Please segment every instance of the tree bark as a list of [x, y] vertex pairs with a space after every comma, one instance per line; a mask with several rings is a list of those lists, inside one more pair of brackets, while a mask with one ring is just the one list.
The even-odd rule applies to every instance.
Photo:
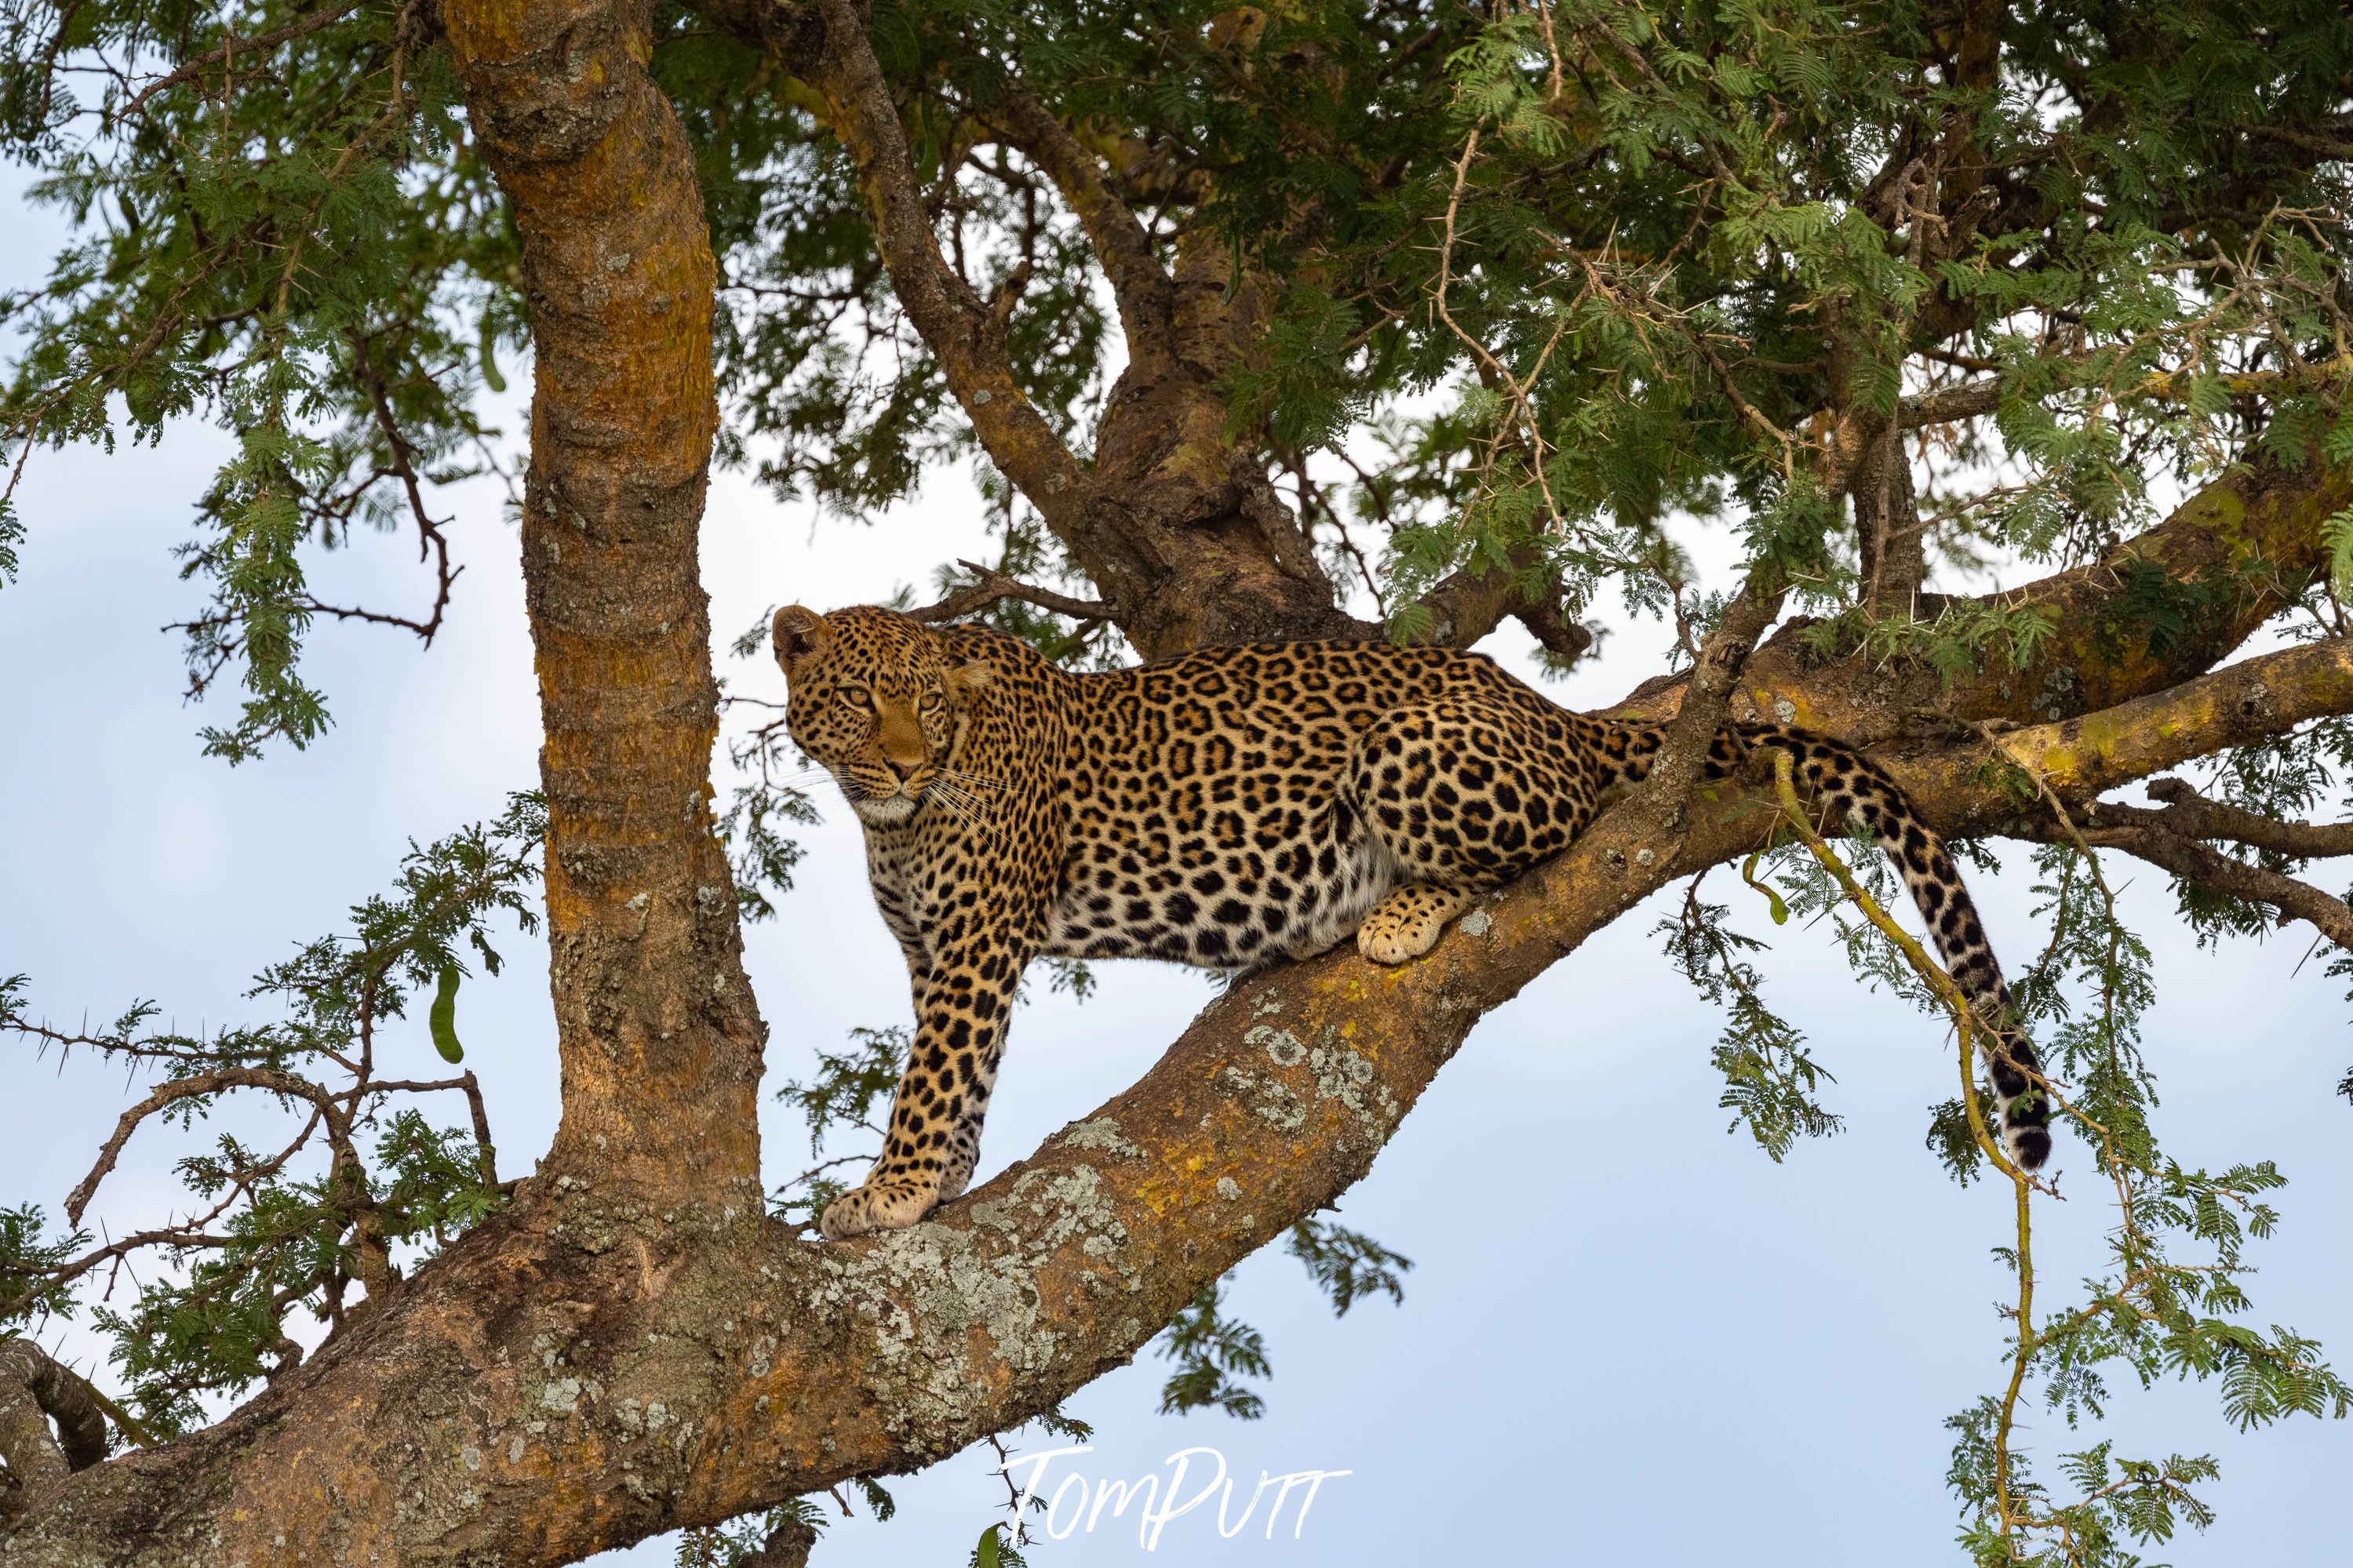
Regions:
[[545, 1], [516, 7], [451, 1], [443, 16], [475, 132], [521, 228], [536, 375], [522, 527], [522, 557], [545, 734], [541, 770], [550, 812], [546, 889], [565, 1110], [545, 1170], [656, 1205], [758, 1207], [758, 1150], [753, 1113], [765, 1032], [741, 965], [735, 900], [708, 806], [717, 703], [697, 544], [716, 416], [710, 329], [715, 273], [689, 147], [668, 103], [649, 76], [650, 5]]
[[[2293, 468], [2265, 458], [2233, 470], [2189, 498], [2159, 524], [2116, 547], [2098, 562], [1992, 596], [1989, 602], [2010, 610], [2033, 609], [2051, 630], [2021, 663], [1992, 658], [1978, 671], [1947, 680], [1924, 665], [1888, 660], [1867, 649], [1820, 651], [1803, 620], [1786, 626], [1749, 659], [1731, 710], [1735, 719], [1797, 723], [1867, 746], [1918, 728], [1927, 713], [2035, 724], [2096, 710], [2179, 683], [2215, 665], [2305, 589], [2326, 561], [2320, 521], [2353, 502], [2353, 466], [2330, 468], [2315, 461]], [[1690, 673], [1647, 680], [1611, 713], [1654, 721], [1675, 711]], [[1977, 602], [1924, 595], [1918, 614], [1926, 620]]]
[[1860, 554], [1861, 601], [1874, 616], [1905, 617], [1915, 614], [1926, 574], [1925, 531], [1919, 517], [1909, 458], [1899, 426], [1873, 439], [1854, 475], [1850, 490]]

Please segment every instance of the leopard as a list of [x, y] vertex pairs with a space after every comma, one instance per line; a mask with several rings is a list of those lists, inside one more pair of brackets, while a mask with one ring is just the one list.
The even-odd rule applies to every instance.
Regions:
[[[862, 826], [871, 896], [908, 968], [915, 1021], [878, 1157], [861, 1183], [825, 1206], [818, 1227], [832, 1241], [913, 1226], [969, 1185], [1018, 989], [1032, 960], [1142, 958], [1240, 973], [1324, 953], [1352, 938], [1363, 962], [1388, 967], [1420, 961], [1472, 904], [1568, 847], [1617, 793], [1650, 775], [1666, 727], [1567, 710], [1477, 651], [1379, 641], [1288, 641], [1208, 647], [1121, 669], [1075, 670], [1051, 662], [1027, 641], [973, 622], [934, 625], [889, 608], [862, 605], [822, 613], [794, 604], [774, 613], [771, 644], [786, 682], [786, 727], [797, 747], [829, 773]], [[2004, 1145], [2020, 1167], [2039, 1169], [2052, 1150], [2043, 1081], [1978, 913], [1947, 847], [1883, 767], [1841, 742], [1793, 726], [1734, 722], [1715, 732], [1704, 773], [1728, 778], [1752, 759], [1784, 752], [1815, 813], [1872, 837], [1899, 872], [1952, 977], [1991, 1028], [1981, 1033]]]

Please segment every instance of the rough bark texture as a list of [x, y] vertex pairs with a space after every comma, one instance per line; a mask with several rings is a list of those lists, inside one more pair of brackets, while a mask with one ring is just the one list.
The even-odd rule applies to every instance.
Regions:
[[752, 1115], [765, 1032], [741, 967], [734, 898], [707, 805], [717, 706], [697, 544], [716, 413], [710, 353], [714, 271], [687, 142], [647, 71], [649, 8], [639, 5], [448, 5], [448, 31], [477, 133], [521, 226], [537, 368], [522, 545], [546, 739], [541, 766], [551, 815], [547, 892], [565, 1113], [546, 1168], [644, 1194], [646, 1204], [757, 1205], [758, 1152]]
[[1855, 473], [1851, 492], [1859, 546], [1862, 599], [1878, 616], [1907, 616], [1915, 613], [1918, 596], [1926, 577], [1926, 534], [1919, 519], [1908, 451], [1899, 428], [1873, 440]]
[[38, 1502], [71, 1474], [104, 1460], [109, 1444], [105, 1420], [90, 1384], [29, 1340], [11, 1336], [0, 1339], [0, 1455], [7, 1458], [7, 1470], [0, 1476], [0, 1526], [13, 1522], [26, 1509]]

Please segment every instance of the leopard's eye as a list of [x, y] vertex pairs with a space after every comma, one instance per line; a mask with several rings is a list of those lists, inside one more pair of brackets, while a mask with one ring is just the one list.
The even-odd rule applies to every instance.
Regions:
[[839, 690], [838, 697], [844, 704], [854, 709], [862, 710], [870, 708], [871, 704], [871, 695], [866, 689], [854, 687], [843, 687]]
[[930, 711], [937, 710], [943, 702], [943, 694], [937, 689], [926, 690], [922, 696], [921, 706], [923, 710]]

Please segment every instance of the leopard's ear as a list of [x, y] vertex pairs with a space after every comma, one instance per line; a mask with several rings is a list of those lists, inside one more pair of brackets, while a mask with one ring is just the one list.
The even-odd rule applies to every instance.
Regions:
[[772, 638], [775, 656], [789, 679], [796, 664], [810, 655], [823, 650], [834, 641], [834, 629], [821, 614], [795, 604], [777, 610], [772, 621]]
[[951, 667], [944, 677], [944, 683], [952, 695], [968, 700], [987, 691], [996, 679], [996, 668], [983, 658], [976, 658]]

